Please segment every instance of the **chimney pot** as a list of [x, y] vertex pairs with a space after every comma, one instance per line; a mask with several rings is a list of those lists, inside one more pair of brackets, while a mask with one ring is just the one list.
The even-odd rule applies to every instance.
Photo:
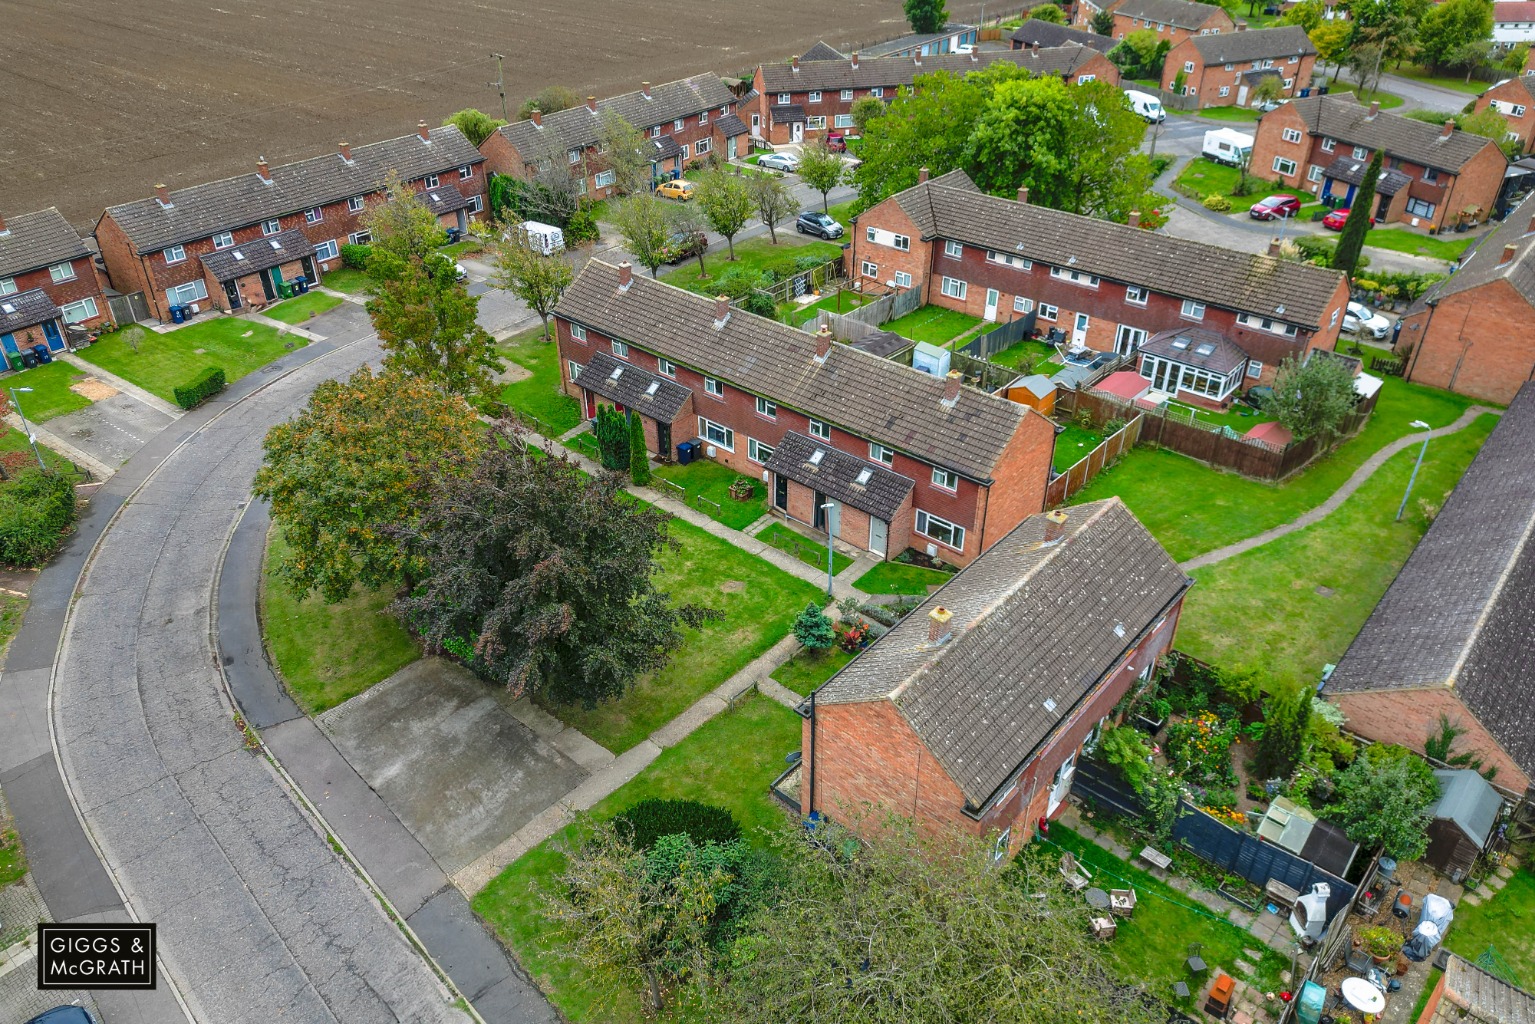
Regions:
[[934, 608], [929, 614], [929, 635], [928, 642], [935, 645], [944, 642], [950, 635], [949, 624], [953, 617], [953, 613], [945, 607], [940, 606]]
[[349, 143], [344, 141], [339, 143], [338, 147], [341, 158], [350, 165], [353, 159], [351, 148]]
[[1063, 535], [1068, 518], [1067, 512], [1056, 510], [1046, 514], [1045, 519], [1044, 543], [1051, 544], [1060, 540]]
[[155, 184], [155, 188], [158, 200], [162, 206], [168, 207], [172, 205], [168, 188], [164, 183]]
[[930, 172], [928, 167], [923, 166], [919, 168], [918, 184], [923, 183], [929, 180]]
[[542, 114], [541, 110], [535, 107], [531, 111], [530, 115], [532, 120], [536, 127], [541, 127], [542, 123]]
[[793, 71], [798, 72], [800, 65], [800, 59], [799, 55], [794, 55], [791, 59], [791, 63]]
[[651, 98], [650, 82], [645, 80], [642, 84], [642, 93], [647, 100]]
[[597, 111], [597, 104], [595, 96], [589, 95], [586, 99], [586, 105], [591, 112], [596, 113]]
[[816, 344], [816, 362], [824, 362], [830, 352], [833, 338], [833, 334], [829, 327], [822, 325], [815, 334]]
[[1025, 186], [1020, 186], [1017, 191], [1017, 202], [1022, 205], [1027, 205], [1029, 201], [1029, 189]]
[[1454, 119], [1452, 119], [1446, 121], [1443, 127], [1441, 138], [1449, 138], [1453, 133], [1456, 127]]
[[425, 120], [418, 120], [417, 134], [424, 143], [430, 142], [429, 126]]
[[942, 403], [948, 406], [954, 405], [957, 401], [963, 383], [963, 374], [957, 370], [952, 370], [946, 375]]
[[1373, 119], [1378, 115], [1380, 108], [1380, 101], [1372, 101], [1369, 110], [1368, 118]]
[[1139, 227], [1141, 214], [1139, 210], [1132, 210], [1129, 214], [1127, 223], [1130, 227], [1135, 228]]
[[730, 316], [730, 297], [726, 295], [718, 295], [715, 299], [715, 319], [716, 325], [721, 325]]
[[618, 278], [620, 289], [627, 289], [630, 285], [632, 281], [632, 264], [626, 260], [618, 264]]
[[258, 157], [257, 170], [258, 175], [263, 182], [271, 182], [271, 177], [268, 164], [264, 156]]
[[1512, 244], [1505, 244], [1499, 264], [1506, 264], [1510, 262], [1517, 256], [1518, 250], [1516, 245]]
[[1270, 238], [1268, 245], [1268, 255], [1276, 258], [1281, 255], [1281, 242], [1276, 238]]

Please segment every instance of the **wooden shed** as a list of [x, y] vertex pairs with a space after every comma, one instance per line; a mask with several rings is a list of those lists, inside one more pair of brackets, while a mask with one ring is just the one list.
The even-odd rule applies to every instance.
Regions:
[[1004, 389], [1005, 396], [1008, 400], [1031, 407], [1046, 416], [1053, 416], [1056, 400], [1056, 386], [1050, 379], [1040, 373], [1017, 378]]
[[1423, 860], [1457, 882], [1468, 875], [1491, 835], [1502, 804], [1502, 798], [1481, 774], [1472, 769], [1436, 770], [1434, 774], [1440, 785], [1440, 797], [1431, 810], [1433, 819], [1428, 828], [1429, 844]]

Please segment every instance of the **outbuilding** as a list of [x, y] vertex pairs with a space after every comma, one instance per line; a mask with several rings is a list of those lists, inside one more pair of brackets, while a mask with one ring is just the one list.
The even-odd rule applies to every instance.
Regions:
[[1491, 836], [1502, 804], [1502, 798], [1494, 787], [1476, 770], [1436, 770], [1434, 774], [1440, 785], [1440, 796], [1432, 809], [1433, 820], [1428, 829], [1429, 844], [1423, 860], [1457, 882], [1468, 874]]

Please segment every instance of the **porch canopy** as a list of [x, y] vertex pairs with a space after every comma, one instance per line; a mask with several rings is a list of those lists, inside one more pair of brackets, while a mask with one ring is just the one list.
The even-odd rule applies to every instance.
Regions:
[[462, 194], [455, 184], [444, 183], [437, 186], [425, 189], [418, 197], [436, 217], [468, 209], [472, 204], [471, 200]]
[[[1324, 170], [1324, 177], [1352, 186], [1362, 186], [1368, 167], [1368, 161], [1358, 160], [1348, 156], [1335, 158]], [[1411, 183], [1412, 179], [1399, 171], [1388, 169], [1383, 169], [1377, 182], [1376, 189], [1377, 196], [1392, 197]]]
[[8, 335], [20, 330], [56, 320], [61, 316], [60, 310], [41, 288], [35, 288], [0, 298], [0, 335]]
[[575, 384], [586, 390], [660, 422], [670, 424], [682, 413], [692, 395], [692, 390], [674, 381], [657, 375], [619, 359], [606, 352], [597, 352], [580, 372]]
[[313, 255], [314, 246], [299, 228], [292, 228], [236, 246], [201, 255], [200, 259], [206, 270], [221, 283], [264, 271]]
[[915, 481], [876, 463], [867, 461], [833, 447], [828, 443], [794, 431], [788, 431], [765, 464], [768, 470], [824, 494], [828, 497], [888, 523], [892, 520], [915, 485]]

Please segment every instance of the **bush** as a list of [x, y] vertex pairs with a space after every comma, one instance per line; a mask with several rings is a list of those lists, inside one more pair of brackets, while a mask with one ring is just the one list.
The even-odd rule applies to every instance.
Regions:
[[43, 564], [58, 547], [64, 534], [77, 518], [77, 506], [73, 483], [62, 476], [45, 474], [36, 468], [23, 471], [0, 489], [0, 563], [17, 567], [29, 567]]
[[342, 262], [345, 267], [365, 271], [371, 258], [372, 245], [347, 243], [340, 246], [340, 254]]
[[1202, 204], [1205, 208], [1214, 212], [1229, 213], [1233, 206], [1228, 198], [1219, 194], [1209, 194], [1203, 199]]
[[622, 826], [632, 829], [631, 843], [637, 851], [650, 849], [660, 837], [671, 835], [686, 835], [699, 845], [709, 842], [724, 844], [732, 842], [740, 836], [740, 827], [727, 809], [691, 800], [648, 798], [633, 805], [616, 816], [615, 820], [621, 827], [621, 834], [627, 834]]
[[771, 295], [763, 291], [752, 291], [742, 302], [742, 308], [748, 312], [761, 316], [771, 318], [777, 315], [777, 306]]
[[1150, 746], [1138, 731], [1128, 726], [1116, 726], [1105, 731], [1102, 735], [1098, 749], [1099, 758], [1116, 768], [1125, 781], [1138, 794], [1145, 794], [1157, 771], [1152, 762], [1153, 753]]
[[177, 403], [184, 410], [193, 409], [212, 396], [222, 391], [226, 387], [225, 371], [219, 367], [208, 367], [186, 384], [178, 386], [174, 389], [174, 396]]
[[759, 272], [745, 267], [732, 267], [719, 274], [714, 283], [714, 289], [717, 294], [725, 295], [733, 299], [741, 299], [764, 286], [766, 280]]
[[831, 648], [836, 639], [832, 622], [815, 603], [809, 603], [794, 621], [792, 629], [795, 637], [807, 650], [818, 652]]
[[591, 202], [583, 200], [567, 220], [563, 228], [567, 245], [575, 245], [597, 241], [600, 237], [600, 231]]
[[876, 622], [888, 627], [893, 627], [921, 603], [921, 599], [916, 597], [906, 597], [897, 601], [883, 604], [867, 603], [861, 606], [861, 613]]

